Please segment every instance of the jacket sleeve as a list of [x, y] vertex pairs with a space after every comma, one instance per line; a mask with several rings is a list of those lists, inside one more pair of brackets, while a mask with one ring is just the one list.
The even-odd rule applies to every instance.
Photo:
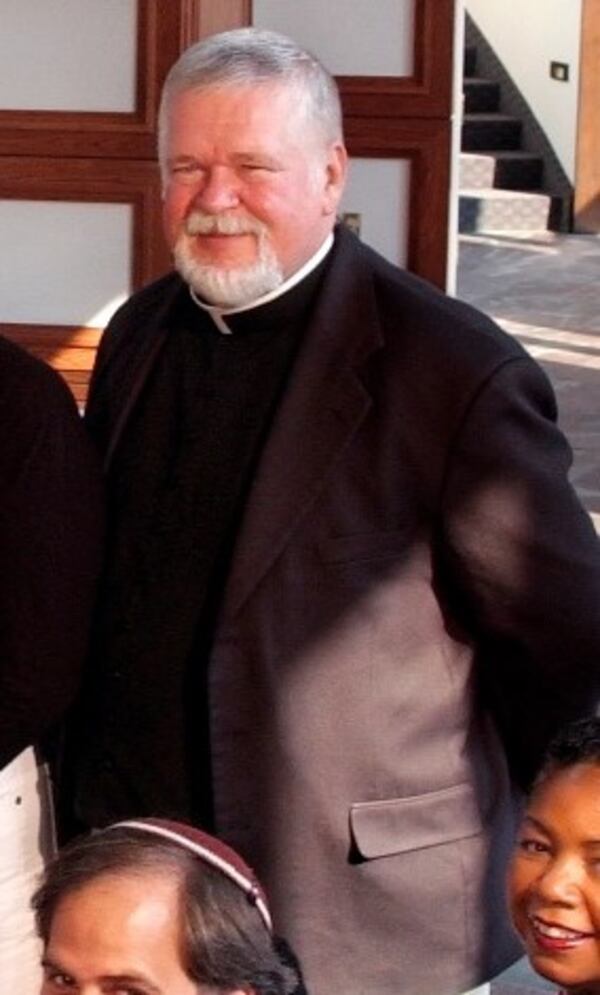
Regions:
[[0, 587], [0, 768], [27, 746], [36, 742], [61, 718], [78, 690], [87, 641], [91, 606], [101, 558], [102, 522], [101, 478], [96, 458], [86, 436], [70, 392], [54, 372], [29, 356], [15, 359], [10, 353], [0, 372], [0, 406], [2, 433], [0, 452], [0, 548], [3, 560]]
[[525, 786], [532, 778], [548, 739], [563, 722], [595, 709], [600, 691], [600, 546], [590, 519], [577, 498], [567, 476], [572, 457], [568, 445], [556, 424], [556, 409], [552, 391], [541, 369], [525, 356], [508, 360], [488, 378], [471, 402], [454, 443], [447, 466], [443, 503], [443, 525], [440, 538], [442, 569], [449, 574], [447, 584], [459, 615], [466, 617], [480, 647], [480, 693], [487, 697], [503, 733], [515, 775]]

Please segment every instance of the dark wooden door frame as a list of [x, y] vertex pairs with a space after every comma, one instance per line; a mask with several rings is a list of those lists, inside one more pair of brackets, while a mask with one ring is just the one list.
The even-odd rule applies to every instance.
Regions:
[[574, 210], [574, 229], [578, 232], [600, 233], [600, 115], [598, 111], [600, 104], [600, 0], [582, 0], [579, 108], [578, 113], [576, 155]]

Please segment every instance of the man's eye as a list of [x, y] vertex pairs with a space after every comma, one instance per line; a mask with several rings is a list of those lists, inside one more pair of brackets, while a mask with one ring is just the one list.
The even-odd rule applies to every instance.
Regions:
[[192, 176], [200, 172], [200, 166], [196, 163], [180, 163], [172, 166], [170, 170], [171, 174], [176, 176], [183, 177]]
[[250, 162], [242, 164], [242, 169], [247, 172], [262, 172], [266, 173], [274, 171], [273, 168], [265, 164], [255, 163]]
[[[45, 980], [44, 991], [58, 991], [56, 992], [68, 991], [73, 988], [74, 982], [71, 977], [62, 972], [51, 970], [46, 970], [45, 975]], [[47, 988], [49, 984], [51, 987]]]

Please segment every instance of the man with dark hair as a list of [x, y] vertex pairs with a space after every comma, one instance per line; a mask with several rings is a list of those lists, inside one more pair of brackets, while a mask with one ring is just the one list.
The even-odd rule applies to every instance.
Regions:
[[273, 935], [266, 895], [252, 871], [235, 852], [218, 840], [190, 826], [162, 820], [138, 819], [105, 828], [67, 846], [47, 868], [43, 882], [32, 900], [43, 945], [44, 982], [42, 995], [73, 990], [82, 991], [97, 983], [115, 990], [128, 989], [179, 995], [306, 995], [298, 964], [284, 941]]
[[78, 691], [87, 645], [90, 614], [101, 555], [101, 475], [98, 461], [81, 423], [74, 401], [66, 385], [51, 368], [5, 339], [0, 338], [0, 691], [0, 990], [36, 995], [40, 989], [37, 944], [29, 901], [38, 872], [54, 846], [52, 804], [45, 755], [48, 742]]
[[504, 869], [514, 827], [516, 785], [527, 781], [554, 726], [591, 708], [598, 692], [600, 648], [600, 554], [593, 527], [566, 479], [571, 453], [556, 425], [555, 399], [543, 373], [521, 348], [484, 316], [385, 261], [335, 221], [346, 173], [339, 98], [331, 75], [309, 54], [281, 35], [246, 28], [206, 39], [184, 53], [167, 76], [159, 118], [165, 228], [177, 270], [132, 297], [114, 317], [100, 347], [87, 421], [107, 460], [110, 510], [109, 546], [88, 687], [73, 745], [76, 817], [88, 828], [138, 813], [181, 818], [215, 830], [251, 861], [266, 884], [278, 926], [298, 951], [313, 995], [451, 995], [486, 980], [519, 954], [504, 912]]

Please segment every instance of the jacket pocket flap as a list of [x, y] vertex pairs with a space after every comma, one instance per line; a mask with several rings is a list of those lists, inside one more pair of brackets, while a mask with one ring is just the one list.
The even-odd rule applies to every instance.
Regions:
[[350, 825], [353, 840], [361, 856], [370, 858], [400, 853], [432, 846], [476, 835], [482, 831], [481, 819], [472, 785], [463, 783], [445, 789], [423, 795], [354, 804], [350, 810]]

